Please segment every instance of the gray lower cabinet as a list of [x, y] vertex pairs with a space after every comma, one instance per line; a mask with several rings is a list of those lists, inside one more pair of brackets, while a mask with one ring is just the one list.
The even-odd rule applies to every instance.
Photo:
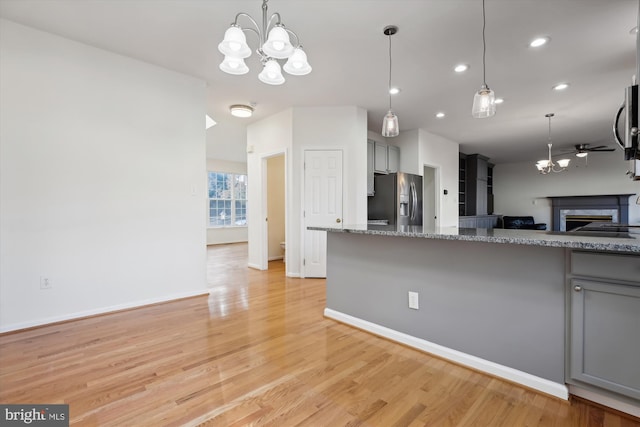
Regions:
[[[589, 254], [574, 252], [572, 277], [569, 283], [569, 333], [568, 382], [575, 385], [611, 392], [640, 401], [640, 284], [636, 281], [623, 282], [627, 273], [640, 266], [640, 257], [631, 257]], [[600, 278], [580, 278], [581, 274], [588, 273], [586, 261], [591, 261], [590, 270], [596, 269], [600, 272], [608, 271], [604, 266], [612, 261], [628, 265], [619, 278], [613, 269], [612, 280]]]

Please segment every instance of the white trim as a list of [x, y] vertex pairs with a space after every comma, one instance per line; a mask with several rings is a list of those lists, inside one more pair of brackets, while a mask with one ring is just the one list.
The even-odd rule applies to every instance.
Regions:
[[422, 351], [427, 352], [462, 365], [484, 372], [562, 399], [568, 400], [569, 395], [567, 386], [540, 377], [455, 350], [385, 327], [325, 307], [324, 316], [363, 330]]
[[577, 386], [569, 385], [569, 392], [572, 394], [614, 409], [634, 416], [640, 418], [640, 407], [629, 403], [619, 401], [619, 400], [588, 390], [583, 389]]
[[261, 270], [263, 270], [259, 264], [252, 263], [248, 263], [248, 267], [254, 269], [263, 271]]
[[197, 291], [192, 291], [174, 294], [167, 296], [154, 298], [128, 303], [119, 304], [105, 307], [81, 311], [64, 315], [56, 316], [34, 320], [26, 322], [16, 323], [0, 326], [0, 333], [13, 331], [65, 321], [98, 315], [129, 309], [181, 299], [210, 294], [209, 288]]
[[286, 277], [295, 278], [301, 278], [301, 275], [297, 273], [293, 273], [287, 272], [286, 275]]
[[268, 261], [270, 261], [281, 260], [285, 258], [281, 255], [279, 256], [274, 256], [268, 257]]

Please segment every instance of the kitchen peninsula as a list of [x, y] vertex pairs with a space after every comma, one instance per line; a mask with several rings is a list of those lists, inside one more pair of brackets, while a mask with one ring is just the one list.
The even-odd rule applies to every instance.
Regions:
[[571, 393], [640, 416], [640, 371], [636, 362], [640, 349], [640, 228], [610, 238], [525, 230], [447, 228], [430, 230], [417, 226], [346, 226], [340, 229], [309, 227], [313, 230], [327, 231], [327, 302], [325, 316], [442, 357], [564, 399]]

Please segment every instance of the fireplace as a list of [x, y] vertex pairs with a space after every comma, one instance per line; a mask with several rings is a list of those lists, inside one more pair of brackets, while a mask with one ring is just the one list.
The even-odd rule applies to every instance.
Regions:
[[613, 215], [566, 215], [565, 220], [565, 227], [566, 231], [570, 231], [575, 229], [589, 224], [593, 222], [613, 222]]
[[587, 224], [591, 222], [607, 222], [628, 224], [628, 215], [629, 197], [635, 194], [618, 194], [616, 195], [578, 196], [548, 197], [552, 200], [552, 229], [555, 231], [567, 231]]

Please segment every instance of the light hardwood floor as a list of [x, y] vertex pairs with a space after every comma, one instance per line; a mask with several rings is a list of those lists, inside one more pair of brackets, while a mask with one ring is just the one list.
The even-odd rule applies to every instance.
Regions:
[[210, 297], [198, 297], [13, 333], [0, 336], [0, 403], [68, 403], [72, 426], [244, 426], [248, 425], [309, 426], [584, 426], [638, 427], [640, 421], [577, 399], [567, 402], [523, 388], [323, 318], [325, 281], [285, 278], [282, 261], [271, 262], [268, 273], [247, 269], [246, 244], [209, 247], [208, 281], [212, 289]]

